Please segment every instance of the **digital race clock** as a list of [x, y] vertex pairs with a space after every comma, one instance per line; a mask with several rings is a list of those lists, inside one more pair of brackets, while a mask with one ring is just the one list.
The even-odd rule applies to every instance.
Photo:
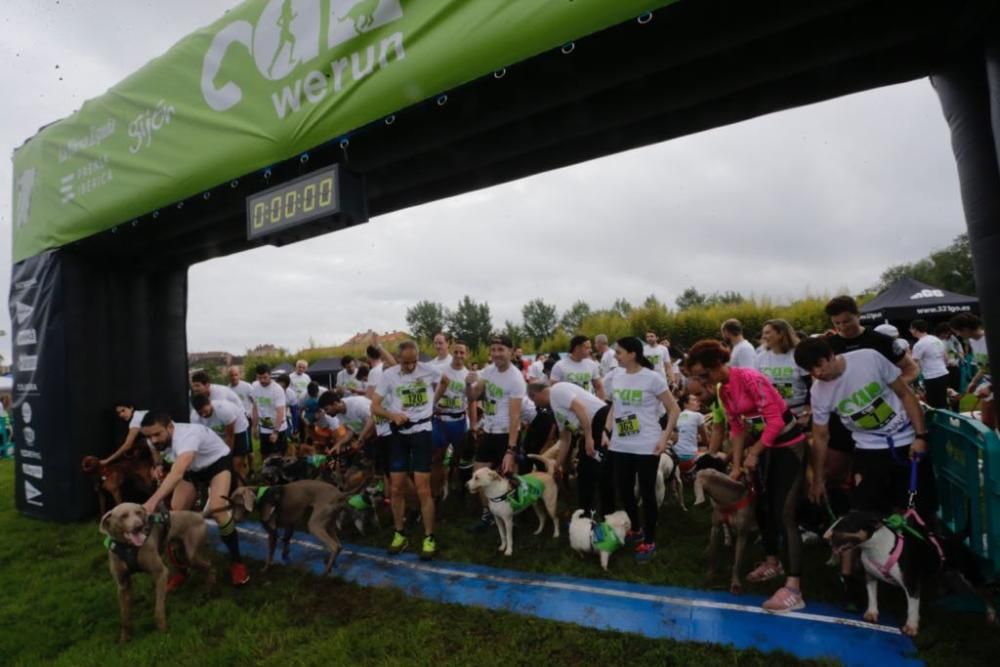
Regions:
[[247, 238], [252, 239], [271, 234], [323, 218], [331, 220], [343, 211], [342, 175], [338, 165], [334, 165], [249, 196], [246, 201], [247, 217]]

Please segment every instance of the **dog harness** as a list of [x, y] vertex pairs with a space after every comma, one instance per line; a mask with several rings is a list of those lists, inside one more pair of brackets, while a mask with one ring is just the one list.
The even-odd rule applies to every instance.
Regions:
[[[896, 537], [895, 545], [886, 562], [879, 566], [879, 570], [884, 577], [888, 578], [891, 570], [898, 562], [903, 551], [906, 533], [934, 546], [939, 559], [939, 567], [943, 566], [945, 558], [943, 550], [935, 535], [927, 527], [924, 521], [916, 510], [915, 503], [917, 492], [917, 468], [919, 461], [919, 456], [910, 460], [910, 471], [908, 508], [903, 515], [893, 514], [883, 520], [883, 525], [893, 531]], [[893, 459], [898, 463], [903, 463], [896, 452], [893, 437], [887, 436], [890, 453]], [[909, 523], [910, 518], [914, 520], [926, 534], [921, 533]]]
[[355, 494], [349, 497], [348, 504], [353, 510], [362, 511], [371, 509], [372, 505], [368, 501], [367, 497], [363, 494]]
[[[125, 563], [129, 574], [135, 574], [142, 570], [138, 562], [138, 552], [141, 546], [136, 546], [128, 542], [113, 540], [109, 534], [104, 540], [103, 546]], [[147, 518], [145, 529], [147, 536], [155, 524], [161, 531], [160, 541], [165, 544], [166, 536], [169, 532], [170, 518], [170, 513], [164, 506], [157, 513]]]
[[598, 550], [612, 553], [618, 550], [623, 544], [619, 539], [617, 535], [612, 528], [607, 522], [598, 523], [592, 521], [592, 532], [591, 539], [593, 547]]
[[749, 506], [753, 501], [755, 496], [752, 486], [745, 495], [740, 500], [733, 504], [726, 506], [717, 507], [717, 511], [721, 514], [723, 523], [730, 527], [732, 518], [738, 511]]
[[544, 482], [536, 477], [522, 476], [515, 475], [514, 478], [516, 485], [503, 495], [497, 498], [491, 498], [490, 502], [501, 502], [505, 501], [509, 503], [514, 513], [518, 513], [531, 505], [541, 497], [544, 491]]

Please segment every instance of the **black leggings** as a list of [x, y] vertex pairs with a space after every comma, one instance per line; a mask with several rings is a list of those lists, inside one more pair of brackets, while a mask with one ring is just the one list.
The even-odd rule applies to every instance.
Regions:
[[634, 487], [637, 476], [643, 505], [643, 531], [645, 543], [655, 543], [655, 538], [658, 514], [655, 490], [659, 459], [658, 455], [647, 455], [618, 452], [610, 452], [613, 465], [613, 471], [618, 494], [630, 519], [633, 529], [637, 529], [639, 525], [638, 507], [634, 492]]
[[788, 577], [801, 577], [802, 543], [797, 514], [805, 470], [805, 441], [785, 448], [765, 448], [760, 457], [758, 472], [760, 494], [757, 500], [756, 512], [766, 556], [775, 556], [779, 555], [779, 542], [782, 531], [787, 552], [785, 571]]
[[[590, 512], [595, 510], [600, 517], [615, 512], [615, 489], [613, 473], [613, 463], [606, 449], [601, 447], [605, 424], [610, 405], [606, 405], [595, 413], [590, 426], [595, 445], [595, 453], [603, 459], [599, 461], [587, 455], [582, 433], [578, 438], [577, 474], [578, 507]], [[595, 498], [599, 496], [599, 503]]]
[[949, 376], [942, 376], [942, 377], [931, 379], [924, 379], [924, 385], [927, 404], [936, 409], [949, 409], [947, 391], [949, 384]]

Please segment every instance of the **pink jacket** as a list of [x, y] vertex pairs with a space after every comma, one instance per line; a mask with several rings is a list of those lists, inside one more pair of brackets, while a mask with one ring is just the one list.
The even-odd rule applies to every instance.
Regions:
[[[773, 447], [776, 440], [785, 427], [784, 414], [787, 408], [784, 400], [765, 375], [753, 368], [729, 368], [729, 381], [720, 385], [719, 396], [726, 414], [731, 436], [742, 435], [746, 429], [744, 419], [763, 418], [764, 429], [760, 439], [764, 447]], [[794, 444], [790, 442], [782, 445]]]

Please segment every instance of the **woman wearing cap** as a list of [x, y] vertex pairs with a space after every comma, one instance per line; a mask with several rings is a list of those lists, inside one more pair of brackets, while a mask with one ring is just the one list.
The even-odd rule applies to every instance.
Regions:
[[[633, 527], [626, 539], [627, 543], [636, 544], [636, 559], [641, 562], [649, 561], [656, 552], [655, 533], [658, 515], [655, 491], [655, 485], [660, 456], [665, 451], [669, 435], [675, 427], [680, 411], [664, 376], [652, 370], [653, 364], [643, 355], [643, 344], [637, 337], [628, 337], [617, 340], [616, 358], [620, 367], [609, 375], [611, 404], [605, 434], [610, 433], [609, 449], [616, 488]], [[637, 476], [643, 504], [643, 517], [641, 530], [634, 487]], [[668, 416], [666, 430], [659, 427], [660, 406], [666, 408]]]
[[784, 584], [763, 606], [767, 611], [784, 612], [805, 608], [800, 586], [802, 541], [798, 528], [797, 513], [806, 463], [806, 442], [804, 432], [767, 376], [752, 368], [730, 368], [729, 353], [717, 340], [701, 340], [688, 351], [687, 365], [690, 375], [717, 389], [729, 426], [732, 445], [732, 477], [737, 480], [745, 471], [757, 474], [757, 516], [767, 557], [747, 577], [748, 581], [762, 582], [782, 576], [786, 571], [778, 557], [779, 534], [783, 529], [787, 553], [787, 576]]

